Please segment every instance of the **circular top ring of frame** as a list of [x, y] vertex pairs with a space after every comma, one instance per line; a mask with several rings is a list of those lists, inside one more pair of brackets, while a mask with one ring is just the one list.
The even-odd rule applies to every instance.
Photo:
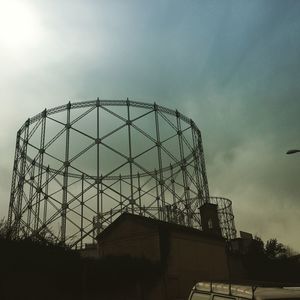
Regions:
[[[46, 117], [65, 111], [75, 109], [80, 109], [84, 108], [97, 107], [122, 106], [145, 109], [151, 111], [156, 111], [173, 116], [190, 125], [191, 127], [200, 139], [201, 141], [201, 133], [199, 129], [196, 125], [193, 120], [187, 117], [178, 111], [167, 108], [163, 106], [158, 105], [155, 103], [151, 104], [147, 103], [127, 100], [101, 100], [98, 98], [94, 100], [80, 102], [68, 103], [67, 104], [48, 109], [45, 110], [28, 119], [22, 126], [18, 131], [17, 135], [20, 136], [24, 131], [27, 127], [37, 122]], [[172, 168], [180, 166], [182, 164], [182, 160], [174, 163], [169, 166], [163, 167], [160, 171], [164, 172]], [[57, 170], [48, 166], [42, 165], [41, 168], [48, 171], [63, 175], [63, 171]], [[195, 157], [195, 153], [191, 152], [183, 158], [183, 162], [187, 162]], [[156, 172], [151, 171], [146, 173], [138, 173], [140, 177], [152, 175]], [[118, 178], [118, 176], [106, 176], [105, 179], [108, 180], [114, 180]], [[69, 172], [68, 176], [77, 178], [81, 175]], [[122, 178], [135, 177], [138, 175], [136, 174], [126, 175], [122, 175]], [[26, 154], [26, 160], [32, 163], [33, 159]], [[92, 176], [88, 174], [83, 174], [90, 178], [96, 179], [98, 176]], [[33, 162], [38, 166], [38, 162]]]
[[178, 111], [167, 108], [163, 106], [157, 105], [156, 103], [152, 104], [141, 102], [126, 100], [100, 100], [98, 99], [96, 100], [85, 101], [72, 103], [70, 102], [64, 105], [58, 106], [50, 109], [46, 109], [40, 113], [37, 114], [31, 118], [26, 121], [19, 130], [18, 133], [22, 133], [24, 131], [25, 127], [30, 125], [36, 122], [44, 117], [48, 116], [70, 109], [89, 108], [87, 107], [100, 106], [104, 107], [107, 106], [128, 106], [132, 107], [156, 110], [179, 118], [183, 121], [192, 125], [196, 131], [200, 134], [200, 130], [198, 128], [195, 124], [193, 120], [187, 117]]

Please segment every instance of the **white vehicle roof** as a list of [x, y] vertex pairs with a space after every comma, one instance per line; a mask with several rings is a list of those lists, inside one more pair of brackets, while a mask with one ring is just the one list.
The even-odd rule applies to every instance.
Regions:
[[256, 289], [254, 293], [255, 299], [259, 300], [270, 299], [300, 299], [300, 290], [296, 290], [280, 288], [264, 288], [260, 287]]
[[227, 295], [231, 295], [236, 297], [240, 297], [248, 299], [254, 299], [258, 300], [273, 299], [300, 299], [300, 288], [290, 288], [268, 287], [258, 287], [243, 285], [239, 285], [223, 283], [205, 282], [199, 282], [194, 286], [194, 290], [199, 291], [211, 292], [219, 294]]
[[204, 282], [200, 282], [195, 285], [194, 289], [200, 291], [212, 292], [226, 295], [230, 295], [231, 294], [235, 296], [243, 297], [245, 298], [252, 299], [253, 289], [251, 286], [247, 286], [237, 285], [231, 284], [231, 285], [224, 283]]

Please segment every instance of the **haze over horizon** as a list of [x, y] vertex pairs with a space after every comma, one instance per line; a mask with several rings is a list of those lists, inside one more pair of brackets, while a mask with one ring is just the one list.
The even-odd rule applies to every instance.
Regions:
[[178, 110], [195, 121], [202, 134], [210, 193], [214, 196], [222, 196], [232, 200], [237, 229], [257, 234], [264, 239], [274, 238], [300, 252], [300, 243], [298, 231], [300, 227], [300, 154], [285, 155], [287, 150], [300, 147], [300, 87], [299, 83], [300, 63], [300, 2], [291, 0], [245, 1], [146, 1], [70, 1], [2, 0], [0, 4], [0, 97], [1, 101], [0, 120], [0, 218], [7, 217], [16, 133], [25, 120], [43, 110], [69, 102], [96, 99], [126, 99], [154, 103]]

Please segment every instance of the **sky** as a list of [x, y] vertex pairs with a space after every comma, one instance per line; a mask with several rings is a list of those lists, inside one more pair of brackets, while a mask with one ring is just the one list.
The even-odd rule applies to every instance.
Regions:
[[28, 118], [48, 108], [71, 102], [95, 99], [129, 99], [157, 104], [178, 110], [195, 121], [202, 133], [210, 195], [232, 199], [237, 229], [250, 232], [265, 239], [274, 238], [300, 252], [299, 230], [300, 226], [300, 154], [286, 155], [288, 149], [300, 148], [300, 17], [300, 2], [288, 0], [185, 1], [175, 0], [132, 1], [52, 0], [0, 0], [0, 218], [7, 216], [16, 135], [17, 130]]

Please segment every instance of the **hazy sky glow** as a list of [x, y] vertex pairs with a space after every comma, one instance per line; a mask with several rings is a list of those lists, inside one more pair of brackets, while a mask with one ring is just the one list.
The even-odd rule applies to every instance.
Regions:
[[157, 103], [180, 111], [194, 120], [202, 132], [211, 195], [228, 197], [232, 200], [238, 230], [249, 231], [266, 239], [274, 237], [300, 251], [299, 231], [300, 227], [300, 154], [288, 156], [284, 153], [291, 148], [300, 148], [300, 83], [300, 2], [287, 0], [229, 1], [166, 1], [68, 1], [0, 0], [0, 123], [0, 217], [7, 216], [16, 132], [25, 120], [43, 110], [68, 102], [94, 99], [98, 96], [103, 99], [130, 99]]

